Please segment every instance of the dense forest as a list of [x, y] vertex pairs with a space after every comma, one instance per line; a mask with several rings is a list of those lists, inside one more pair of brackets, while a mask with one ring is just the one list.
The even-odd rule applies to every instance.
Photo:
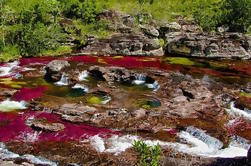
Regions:
[[[0, 0], [0, 47], [1, 61], [6, 61], [23, 56], [56, 55], [71, 52], [72, 48], [65, 43], [70, 40], [68, 36], [74, 36], [78, 41], [79, 46], [83, 45], [87, 34], [91, 34], [100, 38], [104, 38], [109, 35], [108, 25], [109, 21], [100, 20], [98, 16], [104, 9], [113, 10], [118, 10], [133, 15], [136, 19], [141, 14], [146, 13], [150, 13], [153, 19], [159, 22], [174, 20], [179, 16], [187, 20], [193, 20], [198, 24], [206, 31], [213, 31], [220, 26], [228, 26], [230, 31], [237, 31], [246, 33], [250, 32], [251, 16], [251, 0], [127, 0], [125, 1], [117, 0], [32, 0]], [[67, 19], [73, 21], [73, 26], [64, 29], [60, 24]]]

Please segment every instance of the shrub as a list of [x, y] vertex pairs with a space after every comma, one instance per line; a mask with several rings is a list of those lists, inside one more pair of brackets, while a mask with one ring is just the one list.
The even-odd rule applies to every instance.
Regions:
[[41, 51], [45, 49], [56, 50], [59, 45], [59, 42], [65, 39], [65, 36], [62, 32], [62, 30], [58, 23], [57, 18], [59, 14], [59, 4], [57, 0], [35, 0], [25, 1], [25, 4], [24, 1], [10, 0], [5, 3], [2, 8], [0, 12], [1, 32], [3, 46], [8, 45], [17, 45], [20, 54], [25, 56], [30, 55], [37, 55], [41, 53]]
[[222, 10], [223, 12], [222, 20], [221, 24], [229, 25], [230, 31], [234, 31], [245, 32], [251, 24], [251, 0], [225, 0], [223, 4]]
[[14, 46], [10, 45], [6, 45], [5, 47], [0, 49], [1, 50], [0, 55], [0, 62], [7, 62], [11, 60], [13, 60], [19, 58], [19, 51], [17, 46], [15, 44]]
[[222, 17], [222, 10], [221, 10], [223, 6], [222, 0], [196, 0], [195, 3], [193, 11], [193, 16], [196, 22], [205, 30], [212, 31], [210, 30], [215, 30], [216, 27], [220, 24]]
[[196, 0], [195, 3], [193, 11], [193, 16], [198, 24], [202, 26], [203, 29], [208, 30], [215, 30], [216, 27], [224, 25], [229, 27], [231, 32], [232, 31], [237, 31], [242, 32], [246, 31], [249, 26], [250, 24], [251, 26], [251, 0]]
[[100, 39], [104, 38], [109, 36], [110, 32], [109, 34], [108, 27], [108, 23], [106, 21], [102, 21], [102, 20], [95, 22], [97, 23], [83, 24], [83, 23], [81, 19], [77, 20], [76, 19], [73, 23], [76, 29], [77, 39], [79, 41], [79, 45], [78, 46], [80, 47], [86, 44], [86, 39], [88, 35], [92, 35]]
[[99, 11], [97, 7], [97, 3], [96, 0], [62, 0], [62, 9], [65, 16], [69, 18], [82, 19], [84, 23], [91, 23], [95, 22], [97, 14], [99, 13]]
[[140, 157], [140, 161], [139, 165], [142, 166], [156, 166], [160, 165], [161, 149], [162, 148], [158, 145], [152, 146], [147, 146], [147, 144], [142, 141], [135, 141], [133, 145], [134, 149], [139, 153]]

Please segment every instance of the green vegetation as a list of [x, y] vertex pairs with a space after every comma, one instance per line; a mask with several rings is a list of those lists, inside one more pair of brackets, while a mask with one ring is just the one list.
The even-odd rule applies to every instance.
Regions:
[[[251, 17], [251, 0], [128, 0], [124, 1], [118, 0], [0, 0], [0, 61], [6, 61], [23, 56], [57, 55], [71, 52], [71, 45], [68, 45], [69, 41], [74, 41], [76, 47], [81, 47], [86, 44], [87, 36], [93, 35], [98, 38], [104, 38], [110, 35], [109, 22], [101, 19], [97, 16], [105, 9], [112, 10], [119, 10], [133, 15], [136, 19], [137, 23], [149, 23], [153, 19], [159, 22], [163, 22], [175, 20], [179, 15], [189, 21], [193, 20], [198, 24], [202, 26], [204, 30], [210, 31], [214, 31], [217, 27], [222, 26], [228, 27], [232, 31], [237, 31], [250, 33]], [[160, 41], [162, 45], [165, 43]]]
[[[0, 61], [7, 61], [12, 60], [21, 56], [33, 56], [48, 55], [52, 56], [69, 53], [71, 52], [71, 47], [65, 43], [73, 38], [73, 40], [79, 41], [79, 45], [84, 44], [85, 39], [87, 34], [99, 37], [107, 36], [106, 24], [96, 19], [97, 15], [101, 10], [101, 8], [97, 8], [95, 0], [22, 0], [0, 0]], [[73, 19], [73, 25], [61, 25], [67, 19]]]
[[105, 6], [111, 9], [118, 9], [131, 14], [136, 15], [142, 15], [142, 13], [151, 13], [153, 19], [160, 21], [173, 20], [178, 16], [182, 16], [188, 20], [193, 19], [200, 25], [202, 26], [204, 30], [215, 30], [216, 27], [224, 25], [229, 27], [231, 31], [238, 31], [242, 32], [246, 31], [251, 23], [251, 0], [167, 0], [129, 0], [125, 1], [115, 0], [107, 0], [109, 3]]
[[135, 141], [133, 145], [133, 147], [139, 154], [140, 159], [139, 164], [141, 166], [158, 166], [160, 165], [161, 151], [161, 147], [158, 145], [153, 146], [149, 146], [145, 143], [142, 141]]
[[245, 32], [251, 24], [251, 0], [197, 0], [197, 2], [194, 7], [193, 11], [193, 15], [197, 23], [202, 26], [205, 30], [215, 30], [216, 27], [224, 25], [229, 27], [230, 31], [234, 31]]

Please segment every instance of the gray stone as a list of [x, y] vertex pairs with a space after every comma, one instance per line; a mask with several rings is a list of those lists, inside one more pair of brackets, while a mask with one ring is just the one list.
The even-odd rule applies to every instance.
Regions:
[[158, 37], [159, 36], [159, 32], [158, 31], [155, 27], [151, 26], [145, 26], [141, 25], [140, 27], [143, 32], [147, 35], [151, 36], [152, 37]]
[[66, 68], [67, 67], [71, 66], [70, 65], [67, 61], [61, 60], [55, 60], [51, 61], [50, 63], [47, 63], [49, 64], [45, 67], [52, 72], [59, 72]]

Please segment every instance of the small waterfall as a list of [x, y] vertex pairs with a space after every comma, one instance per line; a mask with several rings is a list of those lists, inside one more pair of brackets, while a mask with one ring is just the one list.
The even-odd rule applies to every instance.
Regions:
[[157, 91], [160, 87], [158, 83], [158, 81], [154, 81], [153, 83], [149, 83], [145, 82], [147, 81], [147, 76], [146, 76], [142, 74], [136, 74], [135, 76], [135, 80], [133, 80], [132, 84], [137, 85], [145, 85], [147, 88], [152, 89], [155, 91]]
[[11, 101], [8, 99], [6, 100], [5, 100], [1, 102], [0, 103], [0, 112], [11, 112], [17, 110], [22, 110], [27, 109], [26, 104], [24, 101], [16, 102], [18, 101]]
[[101, 105], [102, 104], [106, 104], [111, 101], [111, 97], [109, 96], [106, 96], [102, 97]]
[[0, 159], [9, 160], [25, 160], [32, 164], [39, 165], [53, 166], [57, 166], [57, 163], [51, 161], [39, 156], [39, 157], [34, 156], [29, 154], [24, 155], [20, 155], [12, 152], [7, 149], [4, 144], [0, 142]]
[[220, 141], [215, 138], [208, 135], [203, 131], [199, 129], [192, 127], [188, 127], [186, 131], [182, 131], [178, 136], [186, 142], [192, 144], [192, 147], [186, 144], [182, 143], [172, 143], [171, 146], [181, 152], [196, 155], [208, 157], [215, 157], [230, 158], [237, 157], [246, 156], [249, 146], [248, 141], [242, 138], [237, 136], [233, 137], [228, 147], [223, 149], [222, 150], [223, 145], [221, 141]]
[[230, 105], [230, 109], [226, 109], [227, 112], [234, 117], [243, 117], [249, 120], [251, 120], [251, 110], [249, 110], [246, 108], [243, 110], [239, 109], [235, 107], [235, 102], [231, 102]]
[[79, 81], [87, 81], [87, 79], [86, 79], [88, 76], [88, 72], [89, 71], [85, 70], [81, 72], [78, 77]]
[[146, 80], [146, 76], [142, 74], [139, 74], [135, 75], [135, 81], [134, 79], [132, 83], [136, 85], [140, 85], [144, 84]]
[[63, 73], [60, 80], [58, 82], [54, 83], [59, 86], [67, 86], [68, 84], [68, 77]]
[[158, 81], [154, 81], [154, 83], [152, 84], [144, 84], [150, 89], [154, 89], [152, 90], [157, 91], [160, 87], [158, 83]]
[[89, 138], [92, 146], [99, 152], [103, 152], [114, 153], [116, 156], [120, 153], [133, 146], [134, 141], [142, 140], [149, 146], [159, 145], [165, 147], [165, 146], [173, 149], [179, 152], [183, 153], [187, 153], [191, 155], [210, 157], [216, 157], [229, 158], [245, 156], [247, 155], [247, 152], [250, 146], [247, 140], [238, 136], [232, 137], [230, 144], [227, 148], [222, 149], [223, 143], [217, 139], [213, 137], [206, 134], [205, 131], [198, 129], [194, 127], [188, 127], [186, 131], [181, 131], [178, 135], [182, 142], [165, 142], [157, 140], [143, 140], [141, 137], [132, 135], [125, 135], [121, 136], [115, 135], [107, 139], [102, 138], [97, 135]]
[[82, 92], [88, 93], [89, 89], [88, 87], [83, 85], [77, 84], [76, 84], [71, 88], [76, 89], [81, 89], [84, 91]]
[[203, 142], [208, 145], [208, 147], [215, 149], [221, 149], [223, 147], [223, 143], [217, 139], [206, 134], [205, 131], [189, 126], [191, 127], [187, 127], [186, 132], [187, 132], [196, 138], [197, 138]]
[[[91, 144], [98, 152], [102, 152], [113, 153], [116, 155], [120, 154], [120, 153], [125, 151], [127, 149], [132, 147], [134, 142], [134, 141], [138, 141], [142, 139], [141, 138], [137, 136], [131, 135], [126, 135], [122, 136], [114, 135], [111, 137], [105, 140], [106, 139], [103, 139], [97, 135], [93, 137], [91, 137], [89, 138], [91, 142]], [[163, 146], [167, 146], [169, 143], [164, 142], [156, 140], [155, 141], [149, 140], [145, 140], [144, 142], [149, 146], [159, 145]], [[108, 146], [105, 146], [106, 145]]]

